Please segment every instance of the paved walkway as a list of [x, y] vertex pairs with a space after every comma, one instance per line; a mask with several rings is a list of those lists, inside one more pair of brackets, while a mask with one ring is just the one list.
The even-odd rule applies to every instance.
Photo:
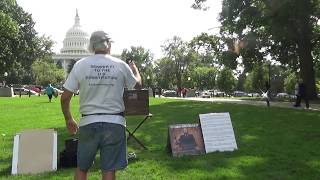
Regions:
[[[237, 99], [229, 98], [199, 98], [195, 97], [181, 98], [177, 98], [173, 97], [173, 98], [178, 99], [190, 100], [194, 101], [198, 101], [217, 102], [231, 103], [238, 104], [243, 104], [250, 105], [263, 106], [267, 107], [267, 105], [265, 101], [246, 100]], [[302, 100], [301, 107], [298, 108], [294, 107], [293, 106], [294, 102], [285, 102], [271, 101], [270, 104], [271, 107], [275, 107], [290, 108], [296, 109], [303, 110], [303, 109], [313, 111], [320, 111], [320, 104], [310, 104], [310, 108], [308, 109], [305, 108], [304, 100], [303, 102]]]

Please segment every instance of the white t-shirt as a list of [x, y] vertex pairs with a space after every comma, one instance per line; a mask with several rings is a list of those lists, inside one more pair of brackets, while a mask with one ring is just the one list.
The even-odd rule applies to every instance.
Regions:
[[[135, 85], [137, 81], [130, 67], [123, 61], [109, 55], [98, 54], [81, 59], [76, 62], [66, 81], [63, 85], [65, 89], [75, 93], [79, 90], [80, 96], [80, 113], [85, 115], [89, 114], [102, 113], [115, 114], [120, 112], [124, 112], [125, 109], [123, 99], [124, 88], [132, 89]], [[107, 122], [125, 125], [125, 119], [119, 115], [91, 115], [82, 117], [78, 126], [82, 126], [96, 122]]]

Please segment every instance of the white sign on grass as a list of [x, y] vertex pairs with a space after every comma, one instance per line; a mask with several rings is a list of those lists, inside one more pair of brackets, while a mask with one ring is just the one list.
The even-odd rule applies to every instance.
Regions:
[[207, 114], [199, 114], [201, 127], [202, 130], [205, 147], [206, 153], [218, 151], [232, 151], [237, 149], [237, 146], [233, 129], [230, 116], [229, 113], [209, 113]]
[[49, 171], [57, 171], [57, 133], [52, 129], [36, 129], [34, 130], [26, 130], [18, 134], [14, 138], [13, 154], [12, 163], [12, 175], [19, 174], [34, 174], [41, 173]]

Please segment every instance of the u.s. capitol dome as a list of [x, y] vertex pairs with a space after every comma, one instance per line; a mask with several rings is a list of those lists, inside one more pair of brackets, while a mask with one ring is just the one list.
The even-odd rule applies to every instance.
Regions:
[[80, 23], [80, 18], [78, 14], [78, 11], [76, 11], [75, 22], [73, 26], [68, 30], [65, 37], [63, 41], [63, 46], [58, 54], [54, 55], [53, 57], [55, 64], [60, 64], [63, 68], [65, 72], [66, 76], [68, 74], [76, 61], [84, 57], [86, 57], [92, 55], [88, 50], [89, 41], [89, 37], [88, 33], [82, 30]]

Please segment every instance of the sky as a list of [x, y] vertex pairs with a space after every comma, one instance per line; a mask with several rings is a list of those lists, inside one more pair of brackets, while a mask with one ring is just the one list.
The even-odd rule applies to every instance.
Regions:
[[206, 11], [196, 10], [190, 8], [194, 0], [89, 0], [17, 0], [17, 3], [27, 12], [31, 14], [33, 19], [36, 23], [35, 28], [39, 35], [45, 35], [50, 37], [55, 43], [53, 51], [58, 53], [62, 47], [62, 43], [67, 31], [73, 26], [76, 13], [76, 9], [78, 9], [82, 29], [89, 34], [97, 30], [103, 30], [108, 33], [114, 42], [112, 46], [112, 54], [121, 54], [123, 49], [130, 49], [131, 46], [141, 46], [150, 50], [154, 55], [156, 59], [164, 56], [160, 46], [163, 45], [167, 39], [171, 39], [175, 36], [181, 37], [184, 41], [188, 41], [202, 32], [206, 32], [210, 34], [217, 33], [220, 25], [217, 19], [221, 9], [221, 0], [211, 0], [209, 5], [210, 9]]

